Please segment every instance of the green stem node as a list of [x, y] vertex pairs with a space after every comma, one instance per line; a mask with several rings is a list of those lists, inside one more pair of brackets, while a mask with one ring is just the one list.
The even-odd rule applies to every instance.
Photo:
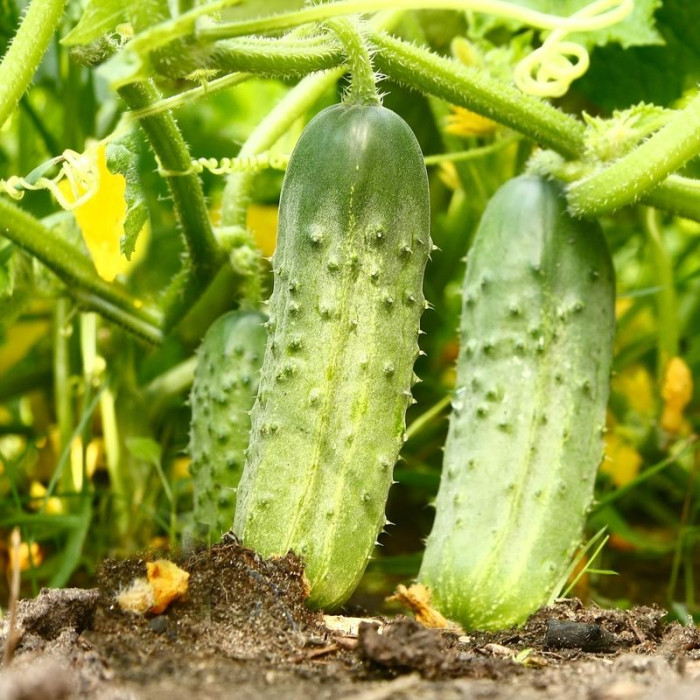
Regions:
[[621, 207], [635, 202], [700, 152], [700, 93], [683, 109], [677, 112], [660, 130], [633, 150], [601, 171], [569, 186], [567, 196], [570, 208], [576, 215], [595, 216], [613, 211]]

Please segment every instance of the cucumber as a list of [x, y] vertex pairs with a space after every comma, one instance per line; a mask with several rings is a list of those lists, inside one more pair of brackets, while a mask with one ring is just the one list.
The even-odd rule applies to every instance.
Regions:
[[273, 258], [274, 288], [270, 303], [269, 337], [261, 377], [260, 390], [253, 410], [250, 448], [240, 486], [234, 529], [245, 544], [265, 556], [283, 555], [292, 550], [303, 559], [310, 588], [309, 605], [322, 609], [343, 603], [359, 581], [385, 520], [384, 511], [393, 471], [403, 441], [406, 408], [412, 402], [413, 364], [418, 354], [419, 320], [425, 305], [421, 284], [430, 249], [428, 180], [420, 148], [408, 125], [397, 114], [377, 105], [337, 105], [321, 111], [305, 128], [288, 164], [281, 195], [277, 247]]
[[223, 315], [213, 323], [207, 332], [199, 349], [190, 401], [192, 413], [189, 450], [192, 459], [190, 468], [194, 487], [194, 521], [205, 525], [214, 540], [231, 528], [236, 499], [236, 491], [242, 472], [250, 431], [250, 414], [257, 392], [260, 372], [267, 339], [265, 328], [266, 316], [260, 313], [234, 311]]
[[614, 329], [614, 269], [598, 223], [574, 220], [567, 214], [560, 186], [537, 177], [521, 176], [505, 184], [488, 204], [469, 254], [463, 289], [457, 380], [433, 525], [418, 579], [432, 590], [434, 604], [443, 614], [470, 629], [501, 629], [521, 623], [548, 600], [564, 573], [579, 542], [593, 494], [596, 471], [601, 461]]

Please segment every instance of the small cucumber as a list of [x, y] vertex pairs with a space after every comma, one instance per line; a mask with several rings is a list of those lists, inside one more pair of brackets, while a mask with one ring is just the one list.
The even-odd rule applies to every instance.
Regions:
[[419, 320], [425, 304], [421, 286], [430, 249], [428, 180], [420, 148], [408, 125], [396, 114], [380, 106], [336, 105], [320, 112], [304, 130], [290, 160], [282, 188], [277, 246], [273, 261], [275, 280], [270, 305], [269, 336], [259, 392], [252, 415], [251, 443], [240, 487], [234, 529], [245, 544], [265, 556], [285, 555], [290, 549], [303, 558], [311, 592], [308, 604], [321, 608], [343, 603], [357, 585], [385, 521], [384, 511], [393, 469], [403, 442], [406, 408], [412, 400], [413, 364], [418, 352]]
[[614, 270], [604, 237], [597, 223], [574, 220], [567, 214], [559, 186], [537, 177], [521, 176], [505, 184], [488, 204], [469, 254], [462, 299], [461, 347], [457, 365], [457, 382], [434, 521], [418, 579], [432, 589], [435, 605], [442, 613], [471, 629], [501, 629], [522, 622], [547, 600], [565, 572], [580, 539], [603, 450], [602, 440], [611, 367], [614, 326]]
[[257, 393], [259, 378], [267, 337], [264, 325], [266, 317], [261, 313], [233, 311], [223, 315], [210, 326], [199, 349], [194, 381], [190, 398], [192, 415], [190, 440], [191, 470], [194, 482], [194, 520], [209, 527], [209, 533], [214, 540], [231, 528], [236, 499], [236, 491], [243, 468], [250, 431], [250, 412]]

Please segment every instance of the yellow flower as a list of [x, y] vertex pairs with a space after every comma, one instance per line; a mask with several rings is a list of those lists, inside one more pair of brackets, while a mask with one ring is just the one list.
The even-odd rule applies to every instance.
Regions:
[[605, 458], [600, 468], [601, 472], [608, 475], [617, 487], [621, 487], [632, 481], [638, 473], [643, 461], [641, 456], [633, 446], [613, 431], [605, 435]]
[[447, 117], [445, 121], [445, 131], [450, 134], [460, 136], [480, 136], [492, 134], [497, 128], [497, 123], [489, 119], [464, 108], [456, 106], [449, 106], [453, 113]]
[[629, 408], [641, 415], [651, 416], [654, 412], [654, 389], [652, 376], [642, 364], [635, 364], [625, 369], [612, 378], [612, 388], [614, 392], [622, 395], [626, 398]]
[[[130, 261], [120, 252], [120, 240], [123, 234], [127, 207], [124, 197], [126, 189], [126, 180], [123, 175], [111, 173], [107, 167], [106, 146], [103, 142], [87, 148], [83, 157], [96, 168], [97, 178], [97, 188], [93, 195], [75, 208], [73, 212], [98, 273], [104, 280], [111, 281], [118, 275], [127, 273], [144, 255], [148, 236], [148, 223], [142, 230]], [[79, 183], [73, 191], [68, 180], [62, 180], [58, 186], [68, 202], [74, 202], [86, 194], [87, 190]]]
[[251, 231], [258, 246], [264, 256], [270, 256], [274, 253], [276, 245], [276, 234], [277, 228], [278, 210], [277, 206], [273, 205], [252, 204], [248, 206], [246, 224], [249, 231]]
[[[30, 485], [29, 493], [31, 500], [30, 507], [35, 510], [39, 510], [46, 499], [47, 489], [40, 481], [32, 481]], [[59, 498], [55, 496], [51, 496], [46, 500], [45, 513], [51, 515], [58, 515], [64, 513], [65, 510], [63, 501]]]
[[664, 406], [661, 419], [661, 426], [667, 432], [675, 434], [680, 432], [684, 425], [683, 410], [692, 398], [693, 390], [693, 379], [689, 367], [681, 357], [674, 357], [667, 363], [661, 394], [664, 402]]

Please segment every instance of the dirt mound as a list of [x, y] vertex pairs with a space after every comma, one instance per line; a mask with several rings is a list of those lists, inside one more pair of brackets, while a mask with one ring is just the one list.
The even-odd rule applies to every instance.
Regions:
[[43, 591], [37, 598], [19, 603], [21, 638], [12, 665], [0, 673], [0, 696], [4, 699], [96, 698], [101, 700], [207, 698], [355, 698], [359, 699], [451, 697], [527, 698], [557, 697], [610, 699], [680, 697], [696, 697], [700, 692], [700, 630], [663, 622], [664, 612], [656, 608], [637, 608], [631, 611], [605, 610], [570, 599], [540, 610], [524, 627], [494, 634], [431, 630], [404, 616], [393, 620], [340, 620], [341, 631], [328, 629], [322, 615], [305, 608], [306, 586], [300, 561], [292, 555], [265, 561], [232, 538], [178, 563], [190, 575], [187, 595], [158, 616], [124, 613], [116, 599], [134, 580], [146, 576], [146, 559], [105, 562], [99, 574], [99, 589]]

